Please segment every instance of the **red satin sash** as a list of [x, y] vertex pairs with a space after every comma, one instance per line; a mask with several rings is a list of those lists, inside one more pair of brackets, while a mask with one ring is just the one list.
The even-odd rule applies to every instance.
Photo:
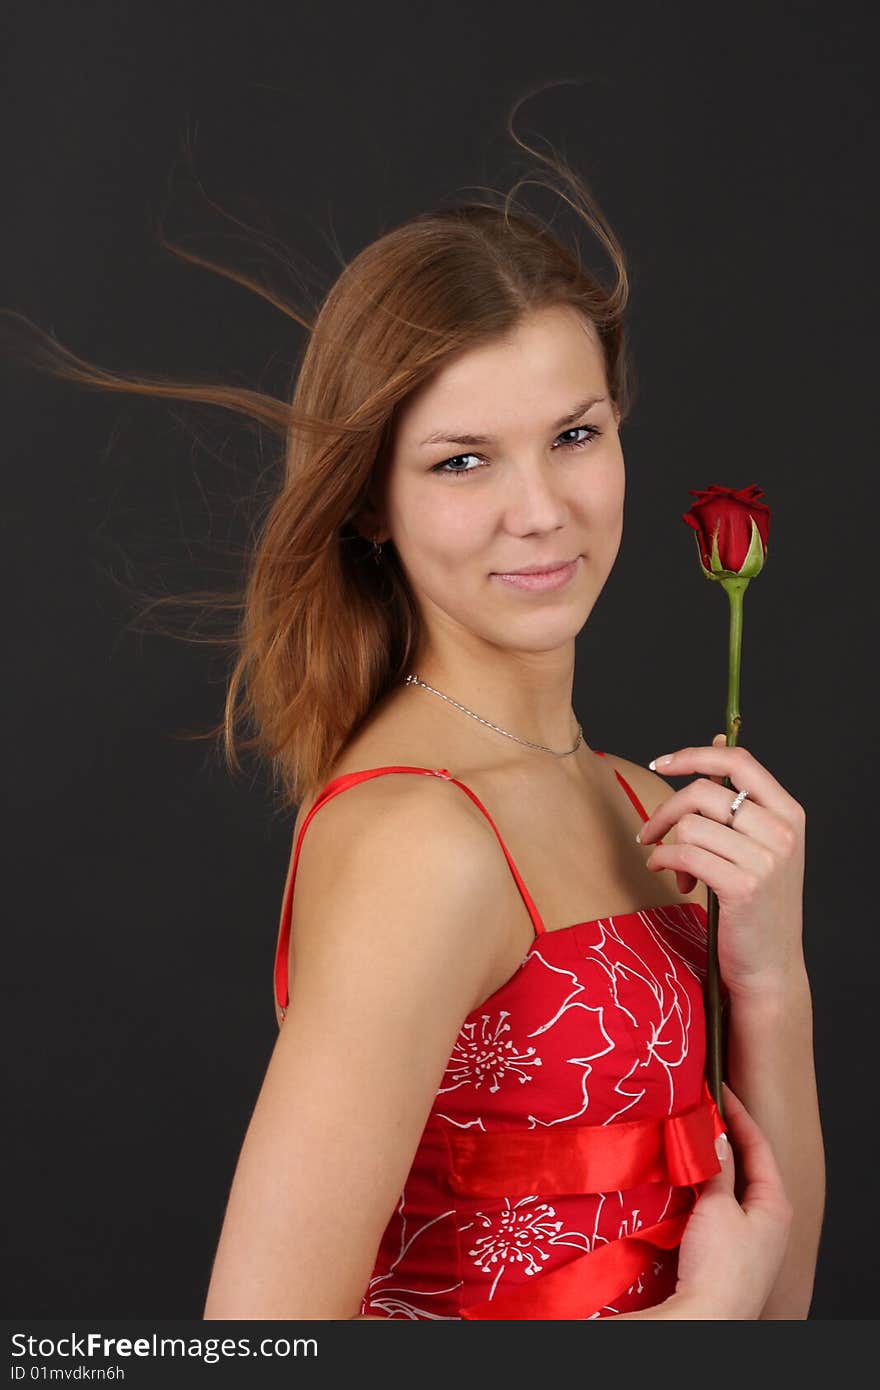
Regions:
[[702, 1101], [687, 1111], [661, 1118], [594, 1126], [574, 1126], [559, 1131], [533, 1130], [514, 1134], [457, 1132], [447, 1134], [453, 1159], [450, 1184], [456, 1192], [484, 1196], [529, 1192], [551, 1194], [621, 1190], [644, 1183], [661, 1182], [692, 1190], [687, 1209], [577, 1257], [557, 1269], [491, 1299], [462, 1308], [459, 1315], [466, 1320], [586, 1319], [620, 1295], [646, 1269], [653, 1248], [672, 1249], [678, 1245], [698, 1194], [697, 1185], [721, 1170], [713, 1143], [725, 1127], [704, 1076]]

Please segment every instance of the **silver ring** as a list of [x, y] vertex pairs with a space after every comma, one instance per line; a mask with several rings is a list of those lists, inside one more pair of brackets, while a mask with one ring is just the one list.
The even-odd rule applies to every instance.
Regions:
[[733, 818], [743, 802], [747, 798], [748, 794], [747, 790], [741, 789], [732, 803], [730, 807], [729, 814], [731, 819], [729, 824], [732, 824]]

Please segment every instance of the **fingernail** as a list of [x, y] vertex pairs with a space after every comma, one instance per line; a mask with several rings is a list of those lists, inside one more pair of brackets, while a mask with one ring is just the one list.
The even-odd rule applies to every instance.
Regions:
[[726, 1161], [729, 1153], [728, 1141], [726, 1132], [719, 1135], [715, 1141], [715, 1147], [716, 1155], [722, 1163]]
[[636, 833], [635, 838], [636, 843], [641, 843], [641, 832], [637, 832], [639, 833]]
[[652, 760], [648, 765], [648, 768], [653, 771], [656, 771], [656, 760]]

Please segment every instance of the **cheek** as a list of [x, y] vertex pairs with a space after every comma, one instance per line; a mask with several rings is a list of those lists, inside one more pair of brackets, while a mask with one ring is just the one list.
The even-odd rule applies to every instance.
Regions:
[[494, 523], [489, 507], [483, 506], [473, 494], [469, 497], [462, 495], [474, 486], [467, 481], [452, 482], [437, 487], [432, 493], [429, 504], [422, 499], [398, 513], [396, 530], [401, 556], [415, 573], [426, 572], [436, 573], [454, 571], [462, 578], [467, 569], [478, 569], [482, 558], [488, 554]]
[[622, 454], [618, 447], [596, 458], [589, 469], [585, 469], [579, 481], [573, 501], [579, 512], [580, 518], [592, 531], [610, 532], [621, 526], [625, 491], [625, 473]]

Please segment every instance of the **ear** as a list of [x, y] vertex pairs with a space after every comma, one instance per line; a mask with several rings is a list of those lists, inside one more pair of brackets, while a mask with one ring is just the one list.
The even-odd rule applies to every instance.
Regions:
[[390, 537], [386, 521], [383, 496], [384, 491], [380, 477], [374, 473], [368, 484], [366, 492], [357, 505], [352, 523], [365, 540], [382, 543]]
[[376, 544], [383, 544], [390, 538], [387, 530], [376, 523], [369, 523], [365, 520], [358, 522], [356, 528], [364, 540]]
[[350, 518], [350, 522], [361, 537], [367, 541], [384, 542], [388, 537], [387, 531], [377, 510], [372, 504], [368, 502], [359, 507]]

